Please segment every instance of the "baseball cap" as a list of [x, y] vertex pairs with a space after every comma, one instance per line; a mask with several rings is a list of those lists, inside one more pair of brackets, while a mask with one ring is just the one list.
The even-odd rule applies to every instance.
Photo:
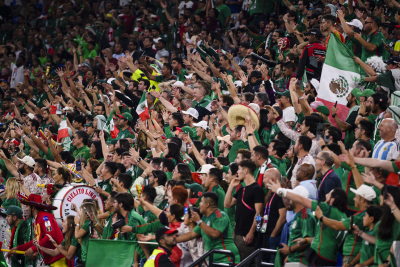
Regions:
[[23, 212], [21, 208], [15, 205], [10, 205], [7, 210], [6, 213], [6, 215], [11, 215], [16, 216], [21, 218], [22, 216], [23, 218]]
[[35, 115], [31, 113], [28, 113], [27, 115], [30, 119], [34, 119], [34, 117]]
[[126, 112], [121, 115], [116, 115], [120, 118], [127, 119], [130, 123], [133, 119], [133, 118], [131, 114], [127, 112]]
[[393, 64], [395, 65], [400, 63], [400, 57], [396, 56], [393, 56], [388, 59], [390, 60], [384, 60], [384, 63], [389, 64]]
[[226, 135], [223, 137], [217, 136], [218, 141], [223, 141], [227, 143], [232, 146], [233, 143], [230, 141], [230, 135]]
[[331, 115], [330, 114], [329, 108], [323, 105], [321, 105], [317, 107], [316, 110], [322, 114], [326, 115], [327, 116]]
[[88, 124], [84, 124], [85, 127], [93, 127], [93, 122], [89, 122]]
[[280, 96], [284, 96], [290, 99], [291, 101], [291, 97], [290, 92], [291, 91], [287, 90], [283, 92], [276, 92], [276, 94]]
[[105, 142], [108, 144], [110, 144], [115, 145], [118, 141], [118, 139], [113, 139], [110, 141]]
[[158, 229], [155, 234], [156, 238], [156, 241], [159, 242], [159, 241], [163, 236], [167, 234], [168, 235], [174, 234], [179, 232], [177, 230], [173, 230], [168, 227], [162, 227]]
[[185, 188], [190, 189], [191, 189], [197, 196], [198, 192], [203, 192], [204, 189], [203, 188], [201, 185], [195, 182], [196, 183], [189, 184], [185, 183], [184, 186]]
[[207, 130], [209, 127], [207, 126], [207, 122], [205, 121], [201, 121], [197, 123], [192, 124], [194, 125], [194, 126], [203, 128], [203, 129]]
[[181, 87], [184, 86], [184, 83], [180, 81], [178, 81], [173, 84], [172, 85], [177, 87]]
[[181, 128], [178, 127], [176, 128], [177, 130], [186, 134], [187, 134], [192, 130], [189, 126], [185, 126]]
[[314, 35], [318, 38], [324, 37], [323, 36], [321, 32], [318, 28], [311, 28], [309, 32], [305, 32], [304, 35]]
[[25, 157], [21, 159], [19, 158], [17, 159], [32, 168], [35, 166], [35, 162], [33, 158], [29, 156], [25, 156]]
[[252, 77], [258, 78], [262, 78], [262, 75], [260, 71], [251, 71], [253, 72], [249, 75]]
[[370, 89], [366, 89], [362, 92], [362, 96], [367, 97], [369, 97], [373, 95], [374, 93], [375, 95], [375, 91], [374, 91]]
[[256, 113], [257, 114], [259, 114], [260, 110], [260, 106], [254, 103], [250, 103], [248, 106], [253, 109]]
[[354, 88], [351, 92], [352, 95], [356, 97], [357, 104], [361, 103], [360, 102], [359, 97], [362, 96], [362, 93], [360, 89], [356, 88]]
[[288, 189], [289, 192], [299, 195], [305, 198], [309, 198], [309, 191], [303, 186], [299, 186], [301, 185], [297, 186], [293, 189]]
[[205, 174], [209, 172], [210, 169], [215, 168], [216, 168], [216, 167], [210, 164], [205, 164], [204, 166], [203, 164], [201, 168], [197, 173], [201, 174]]
[[314, 88], [317, 92], [318, 92], [320, 84], [320, 83], [317, 79], [313, 78], [312, 78], [310, 82], [310, 83]]
[[186, 114], [191, 116], [197, 119], [198, 119], [199, 114], [197, 110], [193, 108], [190, 108], [186, 111], [182, 111], [183, 114]]
[[351, 191], [356, 194], [361, 196], [369, 201], [371, 201], [375, 199], [376, 198], [376, 194], [372, 187], [368, 186], [364, 184], [357, 189], [350, 188]]
[[363, 29], [363, 25], [361, 21], [357, 19], [353, 19], [352, 21], [348, 22], [346, 22], [348, 25], [356, 27], [360, 29], [361, 30]]
[[87, 67], [91, 70], [92, 69], [91, 64], [87, 62], [83, 62], [82, 65]]

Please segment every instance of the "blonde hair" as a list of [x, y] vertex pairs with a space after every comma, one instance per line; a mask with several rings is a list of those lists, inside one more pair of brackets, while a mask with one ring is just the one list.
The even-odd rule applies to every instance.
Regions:
[[9, 198], [17, 198], [17, 192], [20, 191], [20, 186], [15, 177], [11, 177], [13, 178], [9, 178], [6, 183], [6, 197]]
[[[92, 200], [91, 202], [84, 202], [81, 204], [82, 212], [80, 219], [79, 225], [79, 229], [81, 229], [84, 224], [86, 220], [90, 220], [90, 219], [87, 214], [87, 211], [89, 214], [93, 214], [93, 215], [96, 221], [97, 219], [98, 214], [97, 209], [95, 204]], [[81, 245], [82, 245], [82, 238], [81, 238], [78, 240]], [[85, 233], [88, 234], [90, 233]]]

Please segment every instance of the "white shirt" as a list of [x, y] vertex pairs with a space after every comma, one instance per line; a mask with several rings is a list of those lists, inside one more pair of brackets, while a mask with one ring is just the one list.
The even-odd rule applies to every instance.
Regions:
[[184, 2], [186, 1], [182, 1], [179, 5], [178, 7], [179, 11], [179, 15], [184, 14], [184, 7], [186, 7], [186, 9], [191, 9], [194, 3], [191, 1], [190, 1], [186, 3]]
[[24, 78], [23, 73], [24, 69], [24, 65], [18, 67], [13, 63], [11, 63], [11, 67], [12, 73], [11, 77], [10, 88], [15, 88], [18, 83], [24, 83]]
[[291, 106], [284, 109], [283, 110], [283, 121], [287, 123], [288, 122], [295, 122], [297, 119], [295, 112], [295, 110], [293, 106]]
[[385, 142], [381, 139], [374, 147], [372, 155], [372, 158], [376, 159], [385, 160], [396, 160], [400, 153], [400, 142], [396, 139], [393, 140], [388, 142]]
[[[298, 161], [293, 169], [292, 174], [291, 180], [292, 186], [292, 188], [295, 188], [297, 176], [297, 172], [299, 167], [303, 164], [309, 164], [314, 166], [315, 169], [315, 162], [313, 157], [309, 154], [299, 159], [298, 160]], [[314, 176], [315, 178], [315, 173]]]
[[113, 54], [113, 57], [117, 59], [118, 61], [120, 57], [125, 57], [125, 54], [123, 53], [119, 54]]

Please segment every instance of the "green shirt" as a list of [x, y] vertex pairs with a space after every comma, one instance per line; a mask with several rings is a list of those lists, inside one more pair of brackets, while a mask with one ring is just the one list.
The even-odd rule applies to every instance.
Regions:
[[[108, 193], [111, 193], [112, 191], [112, 187], [113, 187], [110, 182], [112, 177], [111, 178], [98, 182], [98, 185], [100, 188]], [[101, 194], [101, 197], [104, 199], [108, 198], [107, 197]]]
[[234, 162], [237, 156], [237, 150], [242, 149], [248, 149], [248, 148], [243, 141], [244, 140], [240, 140], [242, 139], [234, 141], [228, 155], [229, 162]]
[[[18, 245], [22, 245], [30, 241], [31, 240], [29, 234], [29, 224], [27, 221], [21, 220], [16, 229], [14, 239], [9, 241], [12, 241], [11, 247], [17, 247]], [[11, 257], [11, 266], [14, 267], [21, 267], [28, 266], [24, 264], [25, 262], [24, 255], [19, 255], [17, 254]]]
[[3, 201], [2, 206], [6, 211], [10, 205], [14, 205], [20, 207], [21, 207], [21, 205], [18, 199], [14, 198], [5, 198]]
[[87, 255], [89, 242], [90, 238], [90, 220], [86, 220], [84, 224], [81, 229], [84, 229], [86, 232], [84, 236], [82, 238], [81, 254], [81, 258], [83, 262], [86, 262]]
[[271, 140], [275, 139], [276, 135], [280, 132], [280, 129], [276, 123], [274, 124], [273, 124], [271, 128], [266, 127], [263, 129], [262, 130], [260, 136], [261, 142], [268, 144], [270, 144]]
[[358, 109], [357, 109], [350, 113], [345, 122], [351, 126], [352, 128], [347, 131], [346, 130], [345, 137], [345, 143], [344, 141], [345, 146], [347, 149], [351, 148], [353, 144], [355, 141], [354, 131], [355, 125], [355, 121], [357, 117], [358, 113]]
[[70, 148], [70, 152], [71, 152], [73, 156], [76, 160], [79, 159], [79, 155], [81, 155], [81, 157], [86, 159], [87, 160], [88, 160], [93, 157], [90, 153], [90, 149], [87, 145], [86, 147], [85, 145], [78, 149], [74, 146], [71, 144]]
[[220, 22], [221, 23], [221, 27], [224, 28], [225, 23], [226, 19], [227, 18], [231, 16], [231, 12], [228, 6], [224, 4], [220, 5], [222, 6], [216, 7], [215, 7], [219, 12], [219, 14], [217, 18]]
[[[343, 222], [344, 226], [348, 229], [349, 229], [345, 238], [344, 244], [343, 247], [343, 255], [350, 256], [356, 256], [360, 251], [360, 250], [362, 243], [362, 238], [359, 237], [350, 231], [350, 218], [346, 218]], [[353, 217], [353, 224], [357, 225], [361, 231], [367, 231], [368, 229], [367, 228], [363, 226], [363, 218], [365, 214], [365, 211], [359, 211], [361, 212], [355, 214]]]
[[[228, 215], [224, 212], [217, 209], [208, 217], [204, 215], [202, 218], [203, 223], [210, 227], [220, 231], [220, 236], [213, 238], [208, 235], [203, 231], [199, 225], [193, 229], [194, 232], [201, 235], [204, 241], [205, 251], [210, 251], [208, 250], [215, 249], [228, 250], [235, 254], [235, 262], [237, 265], [240, 261], [240, 256], [237, 248], [233, 241], [232, 235], [230, 234], [229, 227], [230, 222]], [[220, 254], [215, 254], [214, 257], [214, 261], [220, 263], [228, 263], [232, 260], [226, 255]]]
[[[81, 258], [81, 252], [82, 254], [81, 247], [81, 246], [77, 239], [75, 237], [75, 235], [74, 235], [71, 240], [70, 246], [71, 246], [77, 247], [77, 250], [76, 250], [74, 255], [78, 257], [79, 258]], [[64, 239], [61, 244], [61, 247], [62, 245], [65, 249], [65, 239]]]
[[352, 38], [346, 37], [345, 41], [345, 45], [354, 53], [354, 55], [361, 58], [362, 54], [362, 46], [359, 41], [354, 38]]
[[114, 230], [113, 229], [111, 225], [112, 225], [112, 219], [115, 213], [110, 213], [105, 222], [105, 225], [103, 230], [102, 239], [113, 239], [112, 235]]
[[177, 81], [179, 81], [183, 82], [187, 79], [184, 77], [188, 75], [187, 70], [182, 68], [180, 73], [175, 73], [173, 74], [177, 77]]
[[391, 246], [392, 246], [394, 240], [399, 240], [400, 227], [400, 223], [395, 219], [394, 220], [391, 231], [391, 235], [389, 239], [380, 239], [378, 236], [378, 231], [381, 221], [378, 222], [375, 226], [373, 230], [373, 234], [375, 237], [376, 241], [375, 246], [374, 263], [378, 265], [382, 264], [384, 260], [385, 261], [386, 261], [389, 255]]
[[[344, 237], [344, 232], [335, 230], [323, 225], [321, 227], [321, 223], [322, 222], [318, 221], [316, 226], [315, 235], [314, 239], [310, 247], [320, 256], [329, 260], [336, 262], [339, 250], [339, 246]], [[320, 206], [324, 216], [331, 219], [339, 221], [343, 221], [347, 218], [346, 214], [340, 211], [335, 207], [329, 205], [321, 201]], [[315, 211], [318, 205], [318, 201], [312, 201], [312, 210]]]
[[[366, 261], [373, 257], [375, 252], [375, 245], [368, 242], [369, 241], [362, 240], [361, 243], [362, 243], [360, 251], [361, 251], [360, 261], [360, 265], [361, 264]], [[370, 235], [374, 235], [374, 231], [373, 230], [364, 231]]]
[[[342, 189], [346, 192], [348, 199], [348, 203], [347, 208], [350, 210], [354, 211], [358, 211], [358, 210], [354, 205], [354, 199], [355, 195], [351, 189], [352, 187], [355, 191], [357, 188], [351, 170], [350, 165], [349, 167], [346, 163], [342, 162], [341, 167], [345, 170], [342, 176], [341, 177]], [[365, 172], [365, 167], [361, 165], [356, 165], [358, 170], [360, 174]]]
[[115, 139], [120, 140], [118, 139], [128, 138], [135, 139], [134, 131], [129, 127], [128, 128], [124, 130], [120, 129], [119, 129], [120, 131]]
[[369, 51], [364, 47], [362, 47], [362, 54], [361, 61], [366, 62], [368, 58], [369, 58], [373, 56], [382, 56], [383, 51], [384, 47], [382, 39], [385, 39], [384, 35], [382, 34], [380, 30], [378, 30], [369, 35], [362, 34], [363, 39], [367, 41], [369, 43], [375, 44], [377, 47], [377, 49], [371, 52]]
[[[126, 224], [126, 225], [131, 227], [134, 228], [137, 226], [143, 225], [146, 223], [145, 222], [142, 216], [140, 216], [137, 212], [132, 210], [127, 214], [127, 218], [125, 218]], [[122, 240], [137, 241], [136, 234], [132, 232], [123, 235], [119, 232], [117, 240]], [[136, 250], [138, 253], [141, 259], [146, 259], [146, 257], [142, 249], [138, 243], [135, 243]]]
[[[313, 237], [316, 224], [316, 219], [311, 212], [306, 209], [297, 213], [292, 221], [290, 227], [288, 243], [288, 246], [293, 246], [298, 243], [293, 241], [299, 238]], [[300, 262], [308, 266], [308, 262], [305, 259], [305, 250], [301, 251], [297, 251], [293, 252], [288, 255], [288, 262]]]
[[211, 192], [209, 191], [216, 193], [218, 196], [218, 209], [223, 210], [224, 210], [224, 205], [225, 193], [223, 189], [218, 185], [215, 186], [209, 189], [208, 192]]
[[[235, 221], [236, 205], [233, 206], [229, 208], [224, 208], [225, 213], [228, 215], [230, 222], [230, 227], [232, 231], [233, 232], [235, 225]], [[241, 188], [241, 184], [240, 184], [234, 188], [232, 192], [232, 196], [236, 194], [239, 189]]]

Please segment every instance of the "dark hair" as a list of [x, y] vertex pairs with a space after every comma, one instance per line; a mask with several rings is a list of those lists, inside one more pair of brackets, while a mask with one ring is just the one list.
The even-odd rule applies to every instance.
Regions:
[[92, 143], [95, 147], [96, 151], [96, 155], [93, 157], [98, 160], [98, 159], [102, 159], [103, 157], [102, 146], [101, 141], [93, 141]]
[[167, 176], [166, 176], [165, 172], [159, 170], [155, 170], [153, 171], [152, 172], [152, 173], [154, 177], [154, 178], [158, 178], [158, 184], [164, 186], [167, 180]]
[[[393, 225], [395, 220], [396, 220], [389, 206], [384, 203], [381, 207], [382, 211], [381, 223], [380, 224], [378, 228], [378, 238], [381, 239], [389, 239], [392, 237]], [[399, 207], [400, 205], [400, 190], [397, 186], [386, 185], [382, 188], [381, 192], [384, 197], [385, 191], [386, 188], [387, 192], [387, 193], [391, 194], [397, 207]]]
[[184, 207], [182, 205], [178, 204], [172, 204], [170, 207], [170, 211], [171, 215], [175, 215], [175, 219], [179, 222], [181, 222], [183, 221], [182, 218], [184, 215]]
[[356, 147], [356, 149], [362, 149], [363, 146], [367, 151], [371, 151], [372, 146], [371, 146], [370, 142], [365, 140], [360, 139], [356, 140], [358, 141]]
[[182, 127], [184, 124], [184, 122], [182, 114], [179, 112], [175, 112], [171, 114], [171, 117], [178, 122], [178, 127]]
[[254, 98], [254, 94], [253, 94], [249, 92], [245, 92], [247, 93], [243, 93], [243, 98], [244, 96], [245, 101], [249, 102], [253, 102]]
[[298, 139], [299, 145], [300, 143], [303, 147], [304, 151], [305, 151], [309, 152], [312, 146], [312, 142], [311, 138], [310, 138], [307, 136], [301, 135], [301, 137], [300, 135]]
[[140, 84], [141, 80], [142, 82], [143, 80], [144, 84], [148, 89], [150, 86], [150, 81], [146, 79], [140, 79], [138, 80]]
[[231, 171], [232, 175], [233, 175], [237, 174], [238, 168], [238, 164], [236, 162], [232, 162], [229, 166], [229, 168]]
[[145, 195], [146, 197], [146, 201], [151, 202], [149, 203], [153, 203], [156, 197], [157, 197], [157, 193], [155, 188], [150, 186], [145, 186], [142, 191], [142, 195]]
[[293, 10], [288, 10], [287, 15], [288, 13], [288, 17], [295, 17], [294, 21], [297, 21], [298, 15], [297, 17], [297, 12]]
[[251, 151], [250, 151], [246, 149], [239, 149], [235, 152], [238, 154], [242, 154], [242, 158], [245, 159], [250, 159], [251, 157]]
[[42, 158], [38, 158], [36, 159], [35, 160], [35, 166], [39, 167], [37, 168], [42, 168], [44, 172], [46, 172], [47, 166], [47, 160]]
[[277, 156], [281, 158], [283, 157], [286, 152], [288, 148], [284, 142], [280, 140], [276, 139], [271, 140], [271, 143], [275, 143], [273, 145], [273, 151], [274, 149], [277, 153]]
[[264, 105], [269, 105], [270, 101], [269, 103], [269, 98], [267, 93], [261, 92], [257, 93], [256, 94], [257, 98], [261, 101], [262, 101], [264, 107]]
[[334, 188], [330, 197], [335, 199], [332, 204], [332, 206], [337, 207], [339, 211], [343, 212], [343, 213], [347, 211], [347, 196], [345, 191], [341, 188]]
[[309, 131], [313, 134], [316, 135], [317, 127], [318, 123], [323, 123], [322, 115], [321, 117], [318, 113], [320, 119], [319, 120], [317, 116], [311, 115], [305, 116], [304, 121], [305, 126], [308, 127], [309, 127]]
[[128, 193], [119, 193], [119, 194], [115, 196], [114, 200], [117, 201], [118, 204], [122, 203], [122, 207], [127, 211], [131, 211], [134, 207], [134, 201], [132, 196]]
[[181, 180], [186, 181], [192, 181], [192, 174], [190, 169], [189, 166], [183, 163], [178, 163], [177, 166], [178, 173], [182, 174], [181, 175]]
[[120, 163], [114, 163], [116, 164], [116, 168], [117, 170], [115, 171], [118, 171], [118, 174], [126, 173], [126, 168], [124, 164]]
[[328, 14], [326, 15], [324, 15], [323, 18], [324, 19], [328, 22], [329, 22], [333, 23], [331, 24], [334, 25], [336, 21], [336, 17], [332, 15]]
[[[223, 180], [223, 171], [219, 169], [215, 168], [211, 168], [208, 175], [212, 176], [218, 184]], [[204, 197], [204, 194], [203, 195]]]
[[242, 160], [238, 165], [243, 168], [247, 168], [252, 176], [253, 174], [254, 176], [254, 173], [257, 167], [255, 163], [253, 161], [249, 160]]
[[75, 158], [73, 156], [70, 151], [62, 151], [59, 153], [62, 160], [63, 161], [67, 164], [70, 164], [75, 162]]
[[128, 152], [131, 147], [129, 141], [127, 139], [123, 138], [124, 139], [119, 139], [120, 148], [123, 148], [128, 150]]
[[117, 167], [115, 162], [107, 161], [109, 162], [105, 162], [104, 165], [104, 167], [108, 169], [111, 175], [114, 175], [117, 170]]
[[381, 20], [379, 17], [375, 16], [371, 16], [371, 19], [374, 24], [379, 27]]
[[86, 120], [85, 116], [81, 115], [78, 115], [74, 117], [74, 121], [76, 121], [76, 122], [81, 124], [83, 127], [86, 122]]
[[209, 203], [214, 207], [217, 207], [218, 205], [218, 200], [219, 198], [217, 193], [213, 192], [206, 192], [204, 193], [203, 193], [202, 197], [205, 198], [209, 199]]
[[342, 154], [340, 146], [336, 143], [332, 143], [325, 146], [331, 151], [338, 156]]
[[293, 63], [289, 61], [290, 62], [285, 62], [282, 67], [282, 68], [285, 67], [286, 69], [290, 69], [294, 72], [296, 68], [296, 65]]
[[334, 143], [335, 143], [339, 142], [342, 138], [342, 133], [338, 128], [334, 126], [330, 126], [329, 128], [328, 126], [328, 132], [329, 136], [331, 136]]
[[79, 139], [83, 138], [82, 139], [83, 144], [87, 146], [89, 139], [89, 138], [88, 134], [84, 131], [77, 131], [76, 130], [75, 135], [77, 135], [78, 139]]
[[177, 144], [178, 143], [170, 142], [167, 144], [168, 150], [168, 154], [163, 157], [167, 158], [171, 158], [175, 159], [176, 163], [176, 164], [182, 161], [181, 157], [180, 156], [180, 147], [182, 147]]
[[372, 122], [365, 120], [361, 120], [359, 123], [359, 128], [360, 126], [361, 130], [364, 130], [365, 132], [365, 136], [369, 138], [372, 136], [374, 129], [374, 124]]
[[32, 128], [33, 127], [35, 127], [35, 130], [38, 131], [40, 126], [40, 125], [39, 121], [38, 121], [34, 119], [29, 120], [31, 121]]
[[374, 103], [375, 105], [378, 104], [379, 109], [383, 111], [387, 111], [386, 110], [388, 106], [388, 97], [382, 93], [379, 92], [372, 95], [370, 96], [374, 99]]
[[369, 206], [368, 208], [367, 206], [366, 212], [370, 217], [374, 217], [373, 223], [376, 224], [380, 219], [382, 215], [382, 211], [380, 207], [376, 206]]
[[175, 162], [174, 164], [173, 160], [167, 158], [163, 158], [162, 160], [163, 164], [163, 167], [166, 168], [167, 168], [168, 172], [172, 172], [175, 166]]
[[268, 150], [265, 146], [258, 145], [253, 148], [254, 153], [260, 155], [262, 159], [267, 160], [269, 155]]
[[129, 189], [131, 186], [133, 182], [133, 180], [132, 176], [128, 173], [120, 173], [118, 176], [118, 181], [123, 183], [123, 187], [126, 189]]
[[222, 102], [227, 104], [228, 107], [232, 106], [234, 103], [234, 102], [233, 98], [229, 95], [222, 95]]

